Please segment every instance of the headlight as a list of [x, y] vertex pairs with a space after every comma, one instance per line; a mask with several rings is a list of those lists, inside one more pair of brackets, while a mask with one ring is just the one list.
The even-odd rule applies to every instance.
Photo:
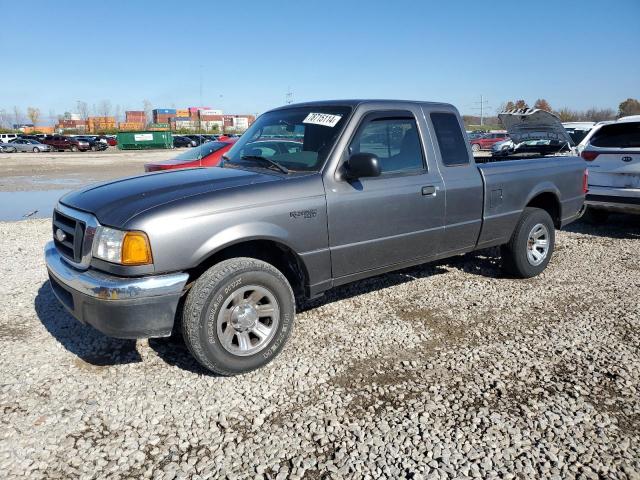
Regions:
[[144, 265], [152, 263], [152, 255], [149, 241], [147, 236], [144, 232], [136, 231], [123, 231], [101, 226], [97, 229], [94, 240], [93, 256], [106, 261], [126, 265]]

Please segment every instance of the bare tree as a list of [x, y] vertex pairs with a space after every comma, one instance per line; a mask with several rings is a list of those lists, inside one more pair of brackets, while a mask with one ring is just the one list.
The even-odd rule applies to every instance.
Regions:
[[143, 107], [145, 114], [147, 124], [152, 123], [152, 118], [151, 118], [153, 106], [152, 104], [149, 100], [145, 99], [144, 101], [143, 99]]
[[9, 126], [10, 120], [9, 113], [4, 109], [0, 109], [0, 128], [6, 128]]
[[83, 101], [78, 100], [76, 106], [77, 112], [80, 116], [82, 120], [86, 122], [89, 116], [89, 108], [87, 103]]
[[13, 109], [14, 120], [16, 125], [18, 125], [21, 123], [22, 117], [22, 113], [19, 108], [20, 107], [14, 106]]
[[109, 117], [111, 113], [111, 102], [108, 100], [102, 100], [99, 104], [97, 108], [97, 112], [98, 116], [107, 117]]
[[28, 107], [27, 110], [27, 115], [33, 125], [35, 126], [38, 122], [41, 113], [39, 109], [35, 107]]

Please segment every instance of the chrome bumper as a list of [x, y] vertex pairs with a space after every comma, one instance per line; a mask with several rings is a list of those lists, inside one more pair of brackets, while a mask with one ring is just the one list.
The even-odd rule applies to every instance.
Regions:
[[167, 336], [171, 333], [177, 306], [188, 278], [187, 273], [178, 273], [134, 278], [118, 277], [93, 270], [79, 270], [69, 265], [58, 252], [52, 241], [45, 246], [45, 258], [54, 294], [67, 310], [81, 322], [90, 324], [107, 335], [122, 338], [143, 338]]

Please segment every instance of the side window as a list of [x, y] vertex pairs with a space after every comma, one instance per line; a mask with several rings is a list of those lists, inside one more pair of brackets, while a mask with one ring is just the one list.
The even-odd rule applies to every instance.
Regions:
[[349, 149], [350, 153], [373, 153], [379, 157], [382, 173], [405, 172], [421, 170], [425, 167], [416, 123], [413, 118], [379, 118], [371, 121], [364, 126], [352, 141]]
[[439, 113], [433, 112], [430, 116], [435, 132], [441, 155], [444, 166], [463, 165], [469, 163], [469, 157], [467, 147], [456, 115], [449, 113]]

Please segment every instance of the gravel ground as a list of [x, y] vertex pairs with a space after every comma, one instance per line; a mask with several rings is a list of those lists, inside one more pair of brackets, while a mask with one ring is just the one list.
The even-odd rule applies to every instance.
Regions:
[[242, 377], [220, 378], [201, 371], [178, 339], [137, 342], [109, 339], [71, 319], [52, 297], [43, 266], [42, 249], [51, 232], [46, 220], [0, 223], [0, 343], [0, 470], [3, 478], [319, 478], [640, 478], [640, 254], [640, 222], [619, 215], [605, 229], [576, 224], [558, 235], [557, 252], [544, 275], [525, 281], [502, 278], [494, 250], [473, 254], [360, 282], [336, 290], [298, 315], [296, 328], [284, 352], [267, 367]]

